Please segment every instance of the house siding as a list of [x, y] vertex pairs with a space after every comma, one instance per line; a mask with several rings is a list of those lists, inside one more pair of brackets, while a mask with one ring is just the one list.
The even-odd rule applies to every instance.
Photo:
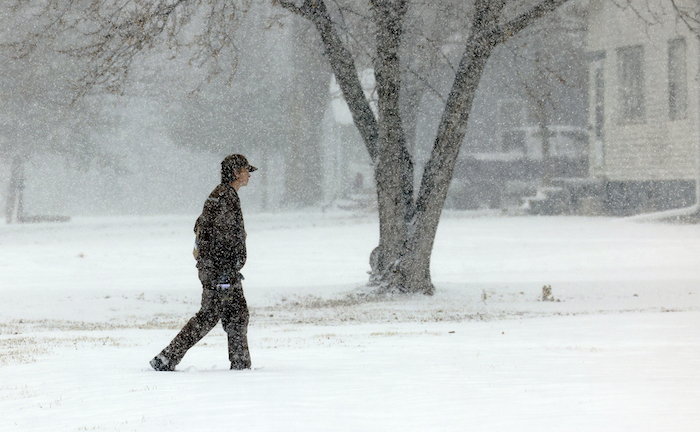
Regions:
[[[689, 180], [697, 177], [699, 151], [698, 144], [700, 140], [698, 106], [698, 55], [699, 51], [697, 38], [689, 33], [682, 23], [675, 21], [670, 1], [662, 0], [651, 2], [632, 0], [632, 7], [619, 7], [608, 1], [595, 0], [591, 5], [587, 45], [590, 52], [597, 53], [599, 61], [603, 62], [604, 84], [604, 104], [605, 122], [603, 138], [603, 164], [593, 164], [590, 172], [592, 176], [613, 181], [642, 181]], [[621, 118], [619, 103], [618, 49], [622, 48], [643, 45], [644, 118], [636, 123], [630, 123]], [[669, 41], [682, 36], [686, 40], [687, 110], [685, 117], [679, 120], [671, 120], [669, 115], [668, 53]], [[595, 102], [592, 96], [589, 112], [590, 125], [594, 125]], [[590, 157], [594, 160], [595, 134], [591, 134]], [[649, 12], [650, 7], [655, 17], [668, 16], [664, 23], [656, 22]], [[649, 22], [643, 23], [640, 15]], [[590, 95], [596, 90], [592, 86]]]

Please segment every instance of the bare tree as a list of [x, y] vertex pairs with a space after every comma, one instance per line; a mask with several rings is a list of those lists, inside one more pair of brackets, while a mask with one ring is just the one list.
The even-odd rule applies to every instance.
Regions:
[[481, 75], [494, 48], [558, 7], [567, 0], [547, 0], [533, 3], [478, 0], [473, 5], [470, 22], [464, 23], [468, 33], [435, 139], [431, 156], [425, 168], [417, 195], [413, 190], [413, 162], [406, 146], [406, 139], [399, 107], [399, 96], [402, 90], [399, 50], [402, 44], [403, 24], [409, 5], [407, 0], [374, 0], [370, 2], [371, 16], [376, 28], [375, 57], [374, 65], [379, 106], [378, 119], [373, 116], [362, 91], [353, 57], [343, 43], [324, 1], [307, 0], [302, 2], [279, 0], [282, 6], [314, 23], [323, 41], [328, 58], [375, 166], [380, 222], [380, 243], [373, 253], [372, 281], [391, 291], [433, 293], [434, 289], [430, 276], [430, 259], [438, 224]]
[[[406, 0], [370, 0], [368, 7], [354, 1], [298, 0], [274, 0], [276, 4], [311, 23], [322, 41], [323, 50], [352, 114], [354, 122], [374, 163], [380, 222], [380, 241], [371, 258], [372, 274], [371, 281], [387, 291], [431, 294], [435, 291], [430, 276], [430, 260], [437, 227], [466, 129], [477, 88], [487, 62], [495, 48], [568, 0], [476, 0], [464, 3], [464, 14], [450, 15], [447, 7], [461, 2], [410, 2]], [[45, 28], [60, 27], [72, 36], [63, 49], [66, 53], [91, 60], [92, 67], [77, 84], [86, 91], [95, 86], [116, 90], [129, 72], [134, 59], [147, 54], [187, 52], [198, 65], [208, 67], [208, 76], [233, 73], [236, 65], [232, 35], [248, 5], [247, 1], [232, 2], [219, 0], [82, 1], [64, 2], [49, 0], [43, 16], [53, 16]], [[414, 191], [414, 160], [409, 148], [401, 96], [405, 91], [406, 74], [412, 68], [425, 83], [431, 80], [412, 62], [401, 62], [401, 53], [413, 49], [406, 42], [436, 46], [435, 56], [443, 55], [449, 38], [460, 47], [454, 63], [452, 84], [444, 99], [444, 109], [418, 189]], [[406, 37], [407, 24], [412, 32], [418, 20], [411, 21], [411, 8], [432, 7], [436, 14], [433, 24], [450, 23], [457, 29], [454, 33], [425, 30], [416, 40], [414, 32]], [[363, 90], [358, 73], [368, 59], [374, 70], [379, 112], [376, 117]], [[152, 49], [162, 43], [169, 49], [158, 51]]]

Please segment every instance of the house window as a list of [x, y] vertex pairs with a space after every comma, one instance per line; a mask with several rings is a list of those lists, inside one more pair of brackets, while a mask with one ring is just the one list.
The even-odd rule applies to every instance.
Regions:
[[644, 86], [643, 59], [644, 48], [640, 45], [621, 48], [617, 49], [619, 96], [620, 120], [623, 123], [640, 123], [644, 121], [645, 115]]
[[686, 62], [686, 44], [684, 38], [680, 38], [669, 41], [668, 62], [669, 116], [671, 120], [685, 119], [687, 110], [687, 85]]

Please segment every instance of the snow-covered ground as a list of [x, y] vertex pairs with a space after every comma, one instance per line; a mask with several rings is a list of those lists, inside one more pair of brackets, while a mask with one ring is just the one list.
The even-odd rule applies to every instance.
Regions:
[[[378, 227], [374, 217], [340, 213], [246, 214], [249, 247], [244, 286], [251, 312], [249, 336], [255, 371], [228, 371], [225, 333], [218, 327], [186, 355], [176, 374], [151, 371], [147, 361], [164, 347], [199, 306], [200, 288], [191, 254], [194, 216], [79, 218], [63, 224], [0, 225], [0, 431], [467, 431], [700, 431], [700, 226], [633, 222], [611, 218], [515, 217], [453, 213], [444, 215], [436, 242], [432, 266], [436, 296], [382, 297], [364, 296], [369, 254], [378, 239]], [[543, 285], [551, 285], [555, 301], [539, 302]]]

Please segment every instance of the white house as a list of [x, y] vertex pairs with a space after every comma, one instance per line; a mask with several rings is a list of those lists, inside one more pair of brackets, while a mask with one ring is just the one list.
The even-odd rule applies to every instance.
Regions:
[[[700, 44], [697, 37], [678, 17], [672, 0], [592, 0], [590, 4], [588, 34], [586, 42], [590, 57], [589, 102], [589, 155], [590, 175], [604, 183], [604, 203], [608, 211], [626, 214], [688, 206], [695, 201], [695, 182], [700, 176], [700, 87], [698, 81], [700, 70]], [[683, 4], [685, 0], [676, 0], [675, 4]]]

